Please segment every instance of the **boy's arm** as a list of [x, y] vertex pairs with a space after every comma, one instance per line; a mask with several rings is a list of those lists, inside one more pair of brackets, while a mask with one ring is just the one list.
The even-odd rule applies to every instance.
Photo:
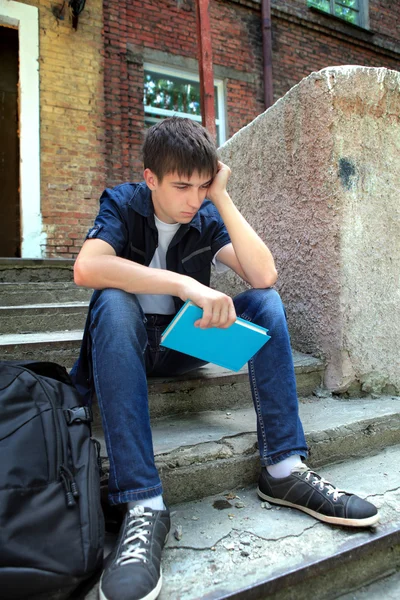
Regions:
[[74, 270], [74, 280], [77, 285], [97, 289], [114, 288], [137, 294], [166, 294], [179, 297], [184, 301], [190, 299], [204, 310], [202, 319], [198, 322], [201, 327], [228, 327], [234, 322], [236, 315], [232, 299], [228, 296], [210, 288], [198, 282], [193, 278], [167, 270], [151, 268], [117, 256], [115, 251], [111, 245], [100, 239], [88, 239], [84, 243], [75, 263]]
[[87, 239], [83, 245], [74, 266], [74, 280], [77, 285], [96, 289], [117, 288], [131, 293], [154, 294], [168, 294], [177, 296], [181, 277], [183, 276], [166, 270], [149, 268], [129, 260], [116, 256], [116, 252], [111, 245], [100, 239]]
[[219, 161], [219, 170], [207, 192], [207, 196], [217, 208], [229, 234], [232, 243], [222, 248], [218, 255], [218, 260], [231, 268], [241, 277], [255, 288], [264, 288], [271, 287], [277, 281], [277, 273], [272, 255], [268, 248], [235, 206], [226, 189], [227, 182], [231, 171], [228, 167]]

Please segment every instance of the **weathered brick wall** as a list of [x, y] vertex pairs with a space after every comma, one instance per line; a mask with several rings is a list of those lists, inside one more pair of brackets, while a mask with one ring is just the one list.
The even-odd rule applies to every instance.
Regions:
[[[112, 185], [124, 180], [141, 178], [142, 167], [140, 153], [144, 130], [144, 118], [142, 106], [144, 56], [148, 49], [186, 58], [197, 59], [195, 0], [124, 0], [118, 3], [113, 0], [105, 0], [104, 7], [106, 50], [105, 77], [107, 156], [107, 182]], [[311, 72], [332, 65], [355, 64], [370, 66], [383, 66], [394, 69], [399, 69], [400, 37], [397, 24], [400, 18], [400, 4], [382, 0], [370, 0], [370, 34], [346, 23], [308, 9], [305, 0], [272, 0], [273, 72], [275, 100], [280, 97]], [[226, 77], [227, 126], [229, 137], [263, 111], [263, 68], [260, 0], [210, 0], [210, 13], [214, 66], [237, 70], [249, 76], [245, 79]]]
[[60, 256], [72, 258], [77, 254], [88, 226], [98, 205], [98, 198], [105, 184], [104, 149], [104, 130], [102, 4], [101, 0], [91, 0], [80, 15], [77, 32], [72, 28], [67, 5], [63, 20], [56, 20], [51, 7], [60, 7], [62, 3], [49, 0], [29, 1], [24, 0], [25, 4], [39, 7], [40, 80], [41, 204], [43, 224], [47, 239], [46, 256], [51, 257]]
[[[124, 0], [118, 3], [113, 0], [104, 0], [104, 10], [106, 46], [105, 57], [105, 90], [107, 134], [107, 178], [110, 185], [126, 180], [143, 177], [140, 151], [144, 130], [143, 99], [143, 55], [145, 49], [157, 50], [185, 58], [197, 59], [197, 46], [195, 0], [160, 0], [156, 3], [149, 0]], [[254, 75], [254, 81], [249, 83], [228, 77], [226, 81], [228, 130], [230, 136], [250, 121], [263, 110], [262, 65], [262, 41], [258, 6], [253, 10], [225, 0], [213, 0], [210, 5], [214, 64]], [[134, 47], [134, 52], [129, 54], [127, 45]]]
[[[143, 98], [143, 63], [149, 50], [192, 61], [197, 57], [195, 0], [90, 0], [81, 15], [77, 32], [72, 29], [66, 7], [64, 20], [56, 20], [51, 8], [63, 4], [49, 0], [24, 0], [28, 4], [39, 6], [40, 13], [41, 182], [41, 203], [43, 223], [47, 237], [46, 256], [74, 257], [78, 252], [85, 234], [97, 211], [99, 195], [105, 186], [142, 177], [140, 150], [144, 131]], [[278, 98], [311, 72], [330, 65], [355, 64], [399, 69], [400, 37], [397, 24], [400, 19], [400, 3], [381, 0], [370, 0], [371, 34], [307, 9], [306, 0], [272, 0], [272, 15], [274, 96]], [[215, 70], [225, 68], [228, 137], [232, 135], [263, 111], [263, 68], [260, 0], [209, 0]], [[104, 12], [104, 39], [102, 36]]]

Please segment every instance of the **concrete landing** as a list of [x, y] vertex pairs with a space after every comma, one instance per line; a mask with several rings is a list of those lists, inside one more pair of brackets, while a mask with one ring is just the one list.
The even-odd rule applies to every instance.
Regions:
[[[400, 445], [382, 451], [377, 455], [352, 460], [326, 467], [318, 472], [335, 485], [368, 499], [379, 508], [380, 522], [377, 527], [364, 530], [336, 527], [324, 524], [299, 511], [262, 504], [255, 493], [255, 486], [232, 490], [197, 501], [172, 506], [172, 529], [163, 557], [163, 588], [158, 600], [221, 600], [225, 598], [273, 598], [277, 600], [307, 600], [311, 597], [321, 600], [333, 599], [359, 586], [391, 573], [400, 565], [400, 552], [393, 544], [382, 552], [366, 552], [391, 532], [398, 533], [400, 525]], [[97, 586], [85, 596], [85, 600], [97, 600]], [[297, 571], [298, 584], [292, 584]], [[340, 562], [339, 572], [335, 566]], [[362, 561], [357, 559], [362, 553]]]
[[[323, 524], [296, 510], [276, 507], [264, 509], [253, 488], [235, 491], [236, 498], [228, 500], [232, 507], [219, 511], [214, 508], [215, 500], [228, 499], [224, 495], [174, 507], [173, 530], [182, 527], [182, 538], [178, 541], [173, 534], [168, 543], [163, 566], [164, 576], [164, 588], [159, 600], [169, 600], [177, 597], [181, 600], [191, 600], [197, 598], [222, 598], [228, 594], [263, 580], [271, 579], [290, 570], [309, 565], [327, 558], [341, 551], [372, 540], [384, 531], [400, 527], [400, 447], [396, 446], [386, 450], [375, 456], [354, 460], [328, 467], [320, 471], [324, 477], [339, 487], [358, 494], [376, 504], [381, 513], [381, 522], [378, 527], [364, 531], [333, 527]], [[311, 576], [312, 597], [320, 599], [336, 596], [327, 594], [328, 589], [335, 593], [340, 592], [340, 587], [348, 585], [347, 579], [329, 581], [328, 572], [319, 592], [320, 584]], [[369, 573], [370, 579], [393, 568], [389, 555], [386, 564], [376, 564], [375, 573]], [[310, 598], [310, 587], [303, 596], [299, 590], [294, 596], [281, 595], [278, 597]], [[354, 578], [362, 574], [358, 572], [353, 574]]]

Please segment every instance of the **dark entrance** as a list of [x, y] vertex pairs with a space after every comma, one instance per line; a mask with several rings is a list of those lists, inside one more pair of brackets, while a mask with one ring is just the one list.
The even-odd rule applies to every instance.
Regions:
[[18, 126], [19, 122], [18, 115], [18, 29], [0, 26], [0, 33], [0, 257], [19, 257], [21, 253], [20, 213], [19, 190], [19, 147]]

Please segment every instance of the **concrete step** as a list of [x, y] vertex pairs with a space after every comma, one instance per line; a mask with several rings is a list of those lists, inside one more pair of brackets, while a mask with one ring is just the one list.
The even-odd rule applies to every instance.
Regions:
[[76, 286], [73, 281], [61, 281], [57, 282], [11, 282], [0, 283], [0, 305], [3, 307], [15, 307], [29, 305], [80, 302], [87, 302], [89, 301], [93, 291], [89, 289]]
[[[256, 495], [255, 486], [234, 488], [227, 484], [221, 494], [170, 506], [172, 517], [171, 533], [163, 555], [163, 587], [158, 600], [252, 600], [259, 599], [280, 600], [330, 600], [391, 573], [400, 568], [400, 445], [381, 450], [378, 454], [362, 458], [351, 458], [340, 464], [332, 464], [320, 470], [320, 474], [337, 486], [368, 499], [378, 507], [381, 521], [375, 528], [357, 529], [331, 526], [320, 522], [297, 510], [263, 505]], [[97, 600], [98, 584], [84, 594], [78, 600]], [[107, 551], [114, 545], [115, 537], [110, 536]], [[379, 598], [398, 598], [384, 595]], [[221, 504], [227, 508], [221, 510]]]
[[[179, 377], [165, 378], [148, 378], [149, 400], [152, 417], [159, 417], [171, 414], [229, 408], [248, 405], [252, 403], [247, 367], [236, 373], [211, 364]], [[0, 360], [40, 360], [57, 362], [70, 368], [78, 356], [82, 334], [82, 330], [43, 333], [0, 335]], [[310, 394], [321, 385], [324, 367], [323, 361], [308, 355], [293, 351], [298, 395]], [[97, 404], [94, 404], [95, 421], [100, 422]]]
[[89, 301], [82, 301], [80, 302], [65, 302], [38, 304], [30, 304], [15, 306], [0, 306], [0, 334], [16, 334], [37, 333], [45, 331], [62, 331], [74, 329], [83, 329], [85, 324]]
[[[256, 481], [259, 473], [259, 461], [256, 432], [256, 419], [253, 406], [233, 409], [207, 411], [183, 415], [175, 415], [152, 420], [152, 429], [156, 463], [161, 475], [167, 501], [172, 504], [196, 499], [221, 492], [225, 489], [248, 485]], [[400, 397], [387, 396], [377, 399], [367, 398], [341, 399], [333, 398], [317, 399], [313, 397], [303, 398], [300, 403], [300, 413], [311, 453], [308, 461], [309, 467], [316, 468], [346, 458], [358, 457], [400, 443]], [[102, 443], [102, 455], [106, 457], [106, 451], [101, 429], [97, 424], [93, 433]], [[107, 472], [108, 464], [105, 457], [104, 465]]]
[[79, 353], [79, 349], [82, 337], [82, 330], [72, 330], [74, 331], [56, 332], [44, 332], [25, 334], [10, 334], [0, 335], [0, 360], [28, 360], [51, 361], [57, 362], [65, 366], [72, 366]]
[[[181, 376], [169, 378], [158, 378], [150, 377], [148, 381], [150, 408], [152, 418], [181, 413], [220, 410], [252, 405], [247, 365], [237, 373], [215, 365], [210, 364]], [[296, 377], [297, 391], [299, 395], [310, 395], [321, 385], [324, 369], [324, 362], [314, 357], [292, 350]]]
[[32, 259], [10, 258], [0, 258], [0, 282], [24, 282], [73, 281], [73, 269], [74, 259]]

